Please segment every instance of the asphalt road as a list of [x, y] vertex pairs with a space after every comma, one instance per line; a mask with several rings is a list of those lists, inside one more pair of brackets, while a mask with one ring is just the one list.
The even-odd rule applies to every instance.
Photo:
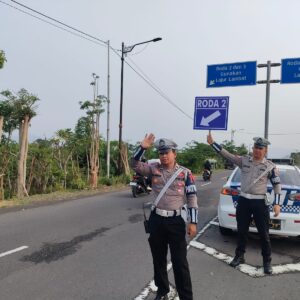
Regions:
[[[153, 277], [152, 262], [147, 240], [143, 227], [142, 203], [150, 200], [149, 196], [133, 199], [129, 190], [60, 203], [1, 214], [0, 219], [0, 299], [47, 299], [51, 300], [62, 299], [101, 299], [105, 300], [138, 299], [153, 299], [153, 293], [148, 287]], [[211, 183], [204, 183], [201, 179], [197, 180], [199, 203], [199, 231], [206, 229], [194, 242], [188, 251], [195, 299], [256, 299], [260, 297], [267, 299], [298, 299], [300, 278], [299, 273], [286, 273], [281, 275], [255, 278], [229, 267], [227, 263], [213, 256], [207, 249], [212, 248], [232, 256], [235, 244], [235, 236], [224, 238], [219, 234], [217, 226], [209, 223], [216, 215], [219, 191], [229, 173], [229, 171], [214, 174]], [[288, 262], [297, 262], [299, 257], [299, 240], [276, 241], [278, 260], [283, 258]], [[250, 239], [249, 252], [251, 264], [259, 264], [259, 246], [255, 237]], [[199, 244], [206, 245], [203, 250], [197, 248]], [[170, 271], [170, 283], [174, 282]], [[16, 252], [7, 252], [15, 249]]]

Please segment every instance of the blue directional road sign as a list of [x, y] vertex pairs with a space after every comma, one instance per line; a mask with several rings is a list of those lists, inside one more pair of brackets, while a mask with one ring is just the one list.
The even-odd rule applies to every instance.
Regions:
[[281, 82], [282, 84], [291, 83], [300, 83], [300, 58], [290, 58], [286, 59], [282, 59], [281, 65]]
[[229, 96], [221, 96], [219, 97], [195, 97], [194, 128], [198, 130], [227, 130], [229, 100]]
[[217, 65], [207, 65], [207, 88], [224, 87], [229, 86], [256, 85], [256, 73], [257, 65], [256, 61], [252, 61], [248, 62], [242, 62], [232, 63]]

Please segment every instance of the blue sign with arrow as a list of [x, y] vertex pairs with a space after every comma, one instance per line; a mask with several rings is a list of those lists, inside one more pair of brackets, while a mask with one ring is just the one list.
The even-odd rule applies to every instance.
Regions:
[[193, 128], [199, 130], [227, 130], [229, 100], [229, 96], [220, 96], [218, 97], [196, 97], [195, 100], [194, 124]]
[[282, 64], [281, 71], [281, 82], [282, 84], [291, 83], [300, 83], [300, 58], [290, 58], [286, 59], [282, 59], [281, 66]]
[[230, 63], [218, 65], [207, 65], [207, 88], [224, 87], [229, 86], [256, 85], [256, 73], [257, 65], [256, 61], [252, 61], [248, 62], [244, 62]]

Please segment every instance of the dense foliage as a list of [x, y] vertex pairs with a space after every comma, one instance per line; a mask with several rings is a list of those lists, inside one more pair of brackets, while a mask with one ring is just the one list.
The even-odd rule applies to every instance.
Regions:
[[[36, 108], [35, 101], [39, 99], [22, 88], [16, 95], [8, 91], [2, 91], [0, 101], [0, 199], [9, 199], [18, 195], [18, 185], [22, 184], [22, 188], [28, 195], [54, 192], [58, 190], [73, 189], [83, 189], [90, 188], [91, 160], [91, 143], [92, 133], [91, 117], [88, 113], [77, 121], [74, 129], [68, 128], [58, 130], [53, 137], [36, 140], [32, 142], [28, 142], [28, 132], [23, 129], [24, 116], [29, 116], [29, 120], [36, 115]], [[177, 162], [190, 169], [196, 174], [202, 171], [205, 160], [209, 159], [215, 162], [216, 167], [223, 167], [225, 161], [214, 152], [208, 144], [192, 141], [177, 152]], [[110, 178], [106, 177], [107, 167], [106, 161], [107, 153], [107, 142], [100, 136], [98, 143], [99, 151], [98, 158], [99, 164], [97, 183], [111, 185], [120, 182], [128, 182], [129, 176], [117, 176], [118, 156], [119, 152], [118, 141], [110, 141]], [[236, 146], [232, 142], [224, 141], [221, 145], [232, 153], [243, 155], [247, 153], [246, 145]], [[25, 143], [25, 155], [23, 163], [24, 171], [20, 176], [21, 145]], [[157, 152], [153, 148], [146, 151], [145, 159], [159, 158]], [[128, 157], [131, 157], [137, 145], [127, 144]], [[19, 130], [20, 137], [18, 141], [12, 140], [12, 133]], [[300, 153], [293, 153], [296, 162], [300, 162]], [[100, 101], [98, 107], [103, 111]], [[25, 134], [25, 142], [23, 138]]]

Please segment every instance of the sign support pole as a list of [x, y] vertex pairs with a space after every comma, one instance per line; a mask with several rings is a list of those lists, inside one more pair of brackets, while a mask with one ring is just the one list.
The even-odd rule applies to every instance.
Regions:
[[267, 69], [267, 79], [265, 80], [257, 81], [257, 84], [266, 84], [266, 95], [265, 114], [265, 121], [264, 138], [268, 139], [269, 121], [269, 112], [270, 92], [270, 84], [273, 83], [278, 83], [281, 81], [279, 80], [270, 80], [271, 76], [271, 67], [280, 66], [282, 65], [279, 63], [271, 63], [271, 61], [267, 61], [267, 64], [258, 64], [257, 67], [259, 68], [266, 67]]

